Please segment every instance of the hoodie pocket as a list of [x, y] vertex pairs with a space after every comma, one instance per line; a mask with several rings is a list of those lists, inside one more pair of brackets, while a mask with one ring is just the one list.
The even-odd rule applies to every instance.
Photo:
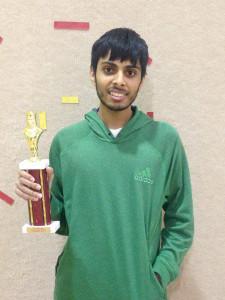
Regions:
[[152, 288], [154, 288], [154, 289], [157, 293], [160, 298], [157, 299], [162, 300], [166, 299], [165, 296], [165, 291], [164, 289], [158, 280], [154, 272], [151, 264], [149, 264], [149, 268], [150, 282]]

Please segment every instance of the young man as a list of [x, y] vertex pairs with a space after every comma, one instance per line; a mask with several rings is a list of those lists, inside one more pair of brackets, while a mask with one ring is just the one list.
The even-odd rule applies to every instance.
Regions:
[[[137, 95], [145, 75], [148, 56], [148, 48], [144, 40], [135, 31], [125, 28], [118, 28], [107, 32], [94, 43], [92, 50], [91, 69], [90, 74], [100, 101], [99, 107], [86, 114], [83, 121], [63, 129], [53, 139], [50, 151], [50, 163], [55, 172], [51, 190], [51, 206], [53, 219], [62, 222], [58, 234], [69, 235], [64, 249], [57, 262], [54, 300], [166, 300], [166, 286], [178, 276], [181, 263], [192, 242], [193, 234], [193, 217], [190, 179], [185, 152], [176, 129], [164, 122], [155, 121], [132, 105]], [[20, 172], [16, 192], [21, 198], [36, 200], [39, 194], [30, 189], [37, 190], [37, 186], [26, 172]]]

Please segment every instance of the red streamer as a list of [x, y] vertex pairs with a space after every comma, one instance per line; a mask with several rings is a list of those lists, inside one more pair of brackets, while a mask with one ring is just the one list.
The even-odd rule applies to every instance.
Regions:
[[147, 115], [151, 118], [153, 119], [154, 117], [154, 112], [147, 112]]
[[88, 30], [89, 28], [89, 23], [87, 22], [75, 22], [59, 21], [55, 21], [54, 24], [54, 28], [57, 29], [61, 29], [78, 30]]
[[7, 204], [12, 205], [14, 202], [14, 200], [10, 197], [4, 193], [0, 191], [0, 199], [6, 202]]

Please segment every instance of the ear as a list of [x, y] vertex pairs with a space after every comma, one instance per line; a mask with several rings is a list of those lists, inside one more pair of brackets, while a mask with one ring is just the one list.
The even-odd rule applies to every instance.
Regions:
[[90, 79], [92, 82], [93, 83], [95, 83], [95, 74], [93, 68], [94, 67], [90, 67], [90, 73], [89, 71]]

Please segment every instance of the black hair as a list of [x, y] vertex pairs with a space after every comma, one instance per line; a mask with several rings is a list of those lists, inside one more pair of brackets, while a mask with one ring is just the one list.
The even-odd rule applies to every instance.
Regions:
[[116, 28], [108, 31], [97, 40], [95, 42], [92, 47], [91, 58], [91, 66], [93, 69], [94, 73], [96, 73], [97, 65], [99, 59], [104, 57], [110, 52], [110, 60], [120, 59], [121, 61], [130, 60], [132, 64], [136, 65], [137, 61], [139, 60], [141, 67], [141, 79], [146, 75], [146, 70], [148, 59], [148, 47], [144, 39], [141, 38], [140, 35], [133, 30], [128, 28]]

